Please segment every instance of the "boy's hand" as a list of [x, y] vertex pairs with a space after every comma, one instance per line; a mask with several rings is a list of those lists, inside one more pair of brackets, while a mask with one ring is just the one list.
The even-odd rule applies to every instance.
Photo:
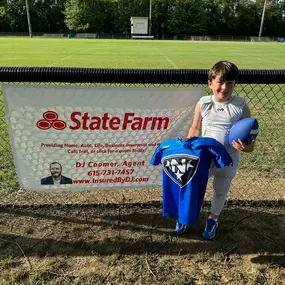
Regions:
[[243, 152], [252, 152], [254, 148], [255, 142], [255, 140], [252, 140], [248, 145], [244, 143], [239, 139], [238, 138], [238, 142], [234, 141], [232, 142], [232, 146], [236, 149]]

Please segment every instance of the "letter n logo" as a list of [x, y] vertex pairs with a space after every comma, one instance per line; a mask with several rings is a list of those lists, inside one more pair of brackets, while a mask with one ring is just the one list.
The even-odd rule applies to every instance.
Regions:
[[196, 171], [199, 163], [199, 158], [195, 156], [188, 155], [182, 154], [184, 155], [174, 155], [168, 156], [163, 158], [162, 163], [164, 172], [177, 184], [182, 188], [183, 187], [189, 183], [195, 174]]

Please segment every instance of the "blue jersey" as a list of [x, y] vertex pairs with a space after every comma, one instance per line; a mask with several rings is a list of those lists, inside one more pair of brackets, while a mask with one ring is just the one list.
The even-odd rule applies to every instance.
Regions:
[[161, 163], [163, 168], [162, 173], [162, 188], [163, 210], [163, 216], [167, 216], [176, 217], [179, 222], [183, 224], [190, 225], [194, 224], [198, 219], [203, 202], [208, 181], [210, 165], [213, 159], [218, 168], [224, 167], [232, 163], [232, 159], [222, 144], [212, 138], [207, 138], [193, 137], [187, 140], [175, 139], [167, 139], [158, 146], [150, 162], [153, 165], [158, 165]]

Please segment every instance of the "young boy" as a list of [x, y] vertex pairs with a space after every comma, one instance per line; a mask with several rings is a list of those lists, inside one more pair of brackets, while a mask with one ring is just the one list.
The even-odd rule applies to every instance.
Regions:
[[[231, 183], [236, 174], [240, 158], [240, 151], [247, 152], [253, 151], [254, 147], [254, 141], [247, 145], [240, 140], [234, 141], [232, 145], [228, 145], [228, 137], [229, 131], [234, 124], [240, 120], [251, 116], [250, 110], [244, 98], [232, 95], [233, 90], [237, 81], [238, 75], [238, 69], [236, 65], [227, 61], [219, 61], [210, 69], [208, 79], [208, 86], [212, 89], [213, 95], [202, 97], [196, 106], [194, 116], [193, 123], [190, 129], [187, 137], [200, 136], [202, 130], [202, 137], [210, 137], [215, 139], [224, 145], [227, 151], [232, 158], [233, 162], [230, 166], [218, 169], [213, 163], [210, 170], [210, 176], [214, 176], [213, 186], [214, 190], [211, 207], [211, 213], [207, 220], [205, 229], [203, 233], [203, 238], [209, 240], [215, 237], [218, 224], [218, 218], [224, 206]], [[177, 222], [176, 227], [176, 232], [181, 234], [186, 230], [186, 226]]]

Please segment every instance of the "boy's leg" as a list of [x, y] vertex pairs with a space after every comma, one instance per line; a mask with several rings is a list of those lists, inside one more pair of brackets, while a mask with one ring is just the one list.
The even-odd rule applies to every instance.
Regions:
[[209, 216], [203, 236], [206, 239], [211, 239], [215, 237], [217, 226], [218, 228], [218, 218], [224, 206], [228, 193], [230, 189], [231, 183], [236, 174], [238, 168], [239, 160], [239, 156], [240, 156], [239, 152], [235, 152], [235, 153], [231, 155], [233, 160], [233, 164], [224, 168], [215, 169], [213, 185], [214, 190], [214, 194], [212, 199], [211, 208], [211, 215]]
[[213, 218], [217, 218], [220, 214], [223, 208], [226, 201], [227, 195], [230, 189], [231, 183], [236, 174], [237, 170], [237, 167], [233, 166], [228, 166], [228, 167], [221, 169], [217, 169], [214, 177], [213, 184], [214, 193], [212, 198], [211, 209], [211, 214]]

